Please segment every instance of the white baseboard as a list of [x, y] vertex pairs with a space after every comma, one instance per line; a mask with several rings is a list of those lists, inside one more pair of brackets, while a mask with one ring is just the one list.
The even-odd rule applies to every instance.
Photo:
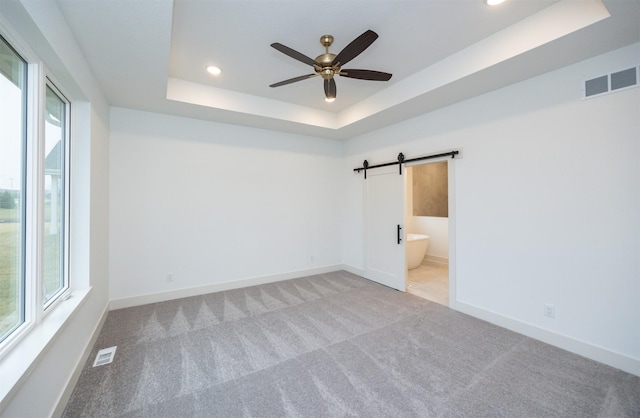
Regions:
[[640, 377], [640, 359], [631, 357], [620, 353], [560, 334], [489, 311], [483, 309], [476, 306], [457, 301], [452, 308], [464, 313], [510, 330], [549, 344], [568, 351], [588, 358], [635, 375]]
[[340, 270], [344, 270], [356, 275], [358, 275], [364, 277], [364, 269], [354, 267], [347, 265], [341, 265], [341, 266]]
[[110, 300], [110, 310], [130, 307], [199, 295], [216, 292], [246, 287], [292, 279], [343, 270], [347, 270], [346, 265], [332, 265], [329, 266], [283, 273], [273, 275], [242, 279], [238, 280], [213, 284], [158, 293], [142, 295]]
[[[529, 324], [468, 304], [458, 301], [453, 301], [451, 308], [502, 327], [591, 359], [622, 370], [629, 373], [640, 376], [640, 360], [600, 347]], [[245, 279], [240, 280], [165, 292], [111, 300], [109, 309], [118, 309], [192, 296], [275, 282], [343, 270], [360, 276], [364, 276], [364, 270], [350, 265], [339, 264], [323, 267]]]
[[446, 265], [450, 264], [448, 258], [444, 257], [436, 256], [427, 254], [423, 262], [432, 262]]
[[109, 311], [109, 305], [107, 304], [104, 309], [99, 321], [95, 327], [91, 337], [84, 348], [83, 353], [76, 364], [73, 372], [66, 384], [64, 390], [59, 398], [56, 406], [52, 415], [53, 418], [61, 417], [77, 383], [90, 354], [101, 331]]

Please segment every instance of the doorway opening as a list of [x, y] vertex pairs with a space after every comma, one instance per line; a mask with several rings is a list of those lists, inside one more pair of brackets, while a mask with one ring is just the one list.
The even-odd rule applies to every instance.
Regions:
[[450, 293], [449, 255], [450, 213], [450, 165], [448, 160], [410, 166], [406, 167], [405, 184], [405, 194], [406, 258], [407, 266], [406, 291], [414, 295], [449, 307]]

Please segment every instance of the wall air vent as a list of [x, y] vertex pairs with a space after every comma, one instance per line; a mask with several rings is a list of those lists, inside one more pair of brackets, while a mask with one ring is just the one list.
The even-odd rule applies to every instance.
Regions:
[[595, 95], [605, 93], [609, 91], [609, 77], [606, 75], [585, 81], [585, 97], [589, 97]]
[[609, 74], [596, 77], [585, 81], [583, 91], [583, 98], [609, 93], [623, 89], [637, 86], [640, 72], [640, 67], [632, 67], [630, 68]]
[[94, 362], [93, 367], [104, 365], [112, 362], [114, 358], [117, 346], [113, 346], [108, 348], [99, 350], [97, 354]]
[[637, 72], [636, 67], [614, 73], [611, 74], [611, 90], [617, 90], [623, 88], [632, 86], [637, 85]]

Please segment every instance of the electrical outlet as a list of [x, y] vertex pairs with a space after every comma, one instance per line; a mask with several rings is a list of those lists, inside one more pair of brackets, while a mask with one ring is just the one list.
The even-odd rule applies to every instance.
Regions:
[[549, 304], [545, 304], [544, 307], [544, 315], [551, 318], [555, 318], [555, 306]]
[[166, 281], [168, 282], [172, 282], [174, 279], [173, 272], [168, 272], [166, 275]]

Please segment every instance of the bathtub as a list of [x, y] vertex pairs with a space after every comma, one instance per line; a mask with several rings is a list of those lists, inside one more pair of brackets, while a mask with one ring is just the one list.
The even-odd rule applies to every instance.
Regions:
[[408, 269], [413, 269], [420, 266], [427, 252], [429, 241], [429, 236], [425, 235], [408, 233], [406, 237], [406, 260]]

